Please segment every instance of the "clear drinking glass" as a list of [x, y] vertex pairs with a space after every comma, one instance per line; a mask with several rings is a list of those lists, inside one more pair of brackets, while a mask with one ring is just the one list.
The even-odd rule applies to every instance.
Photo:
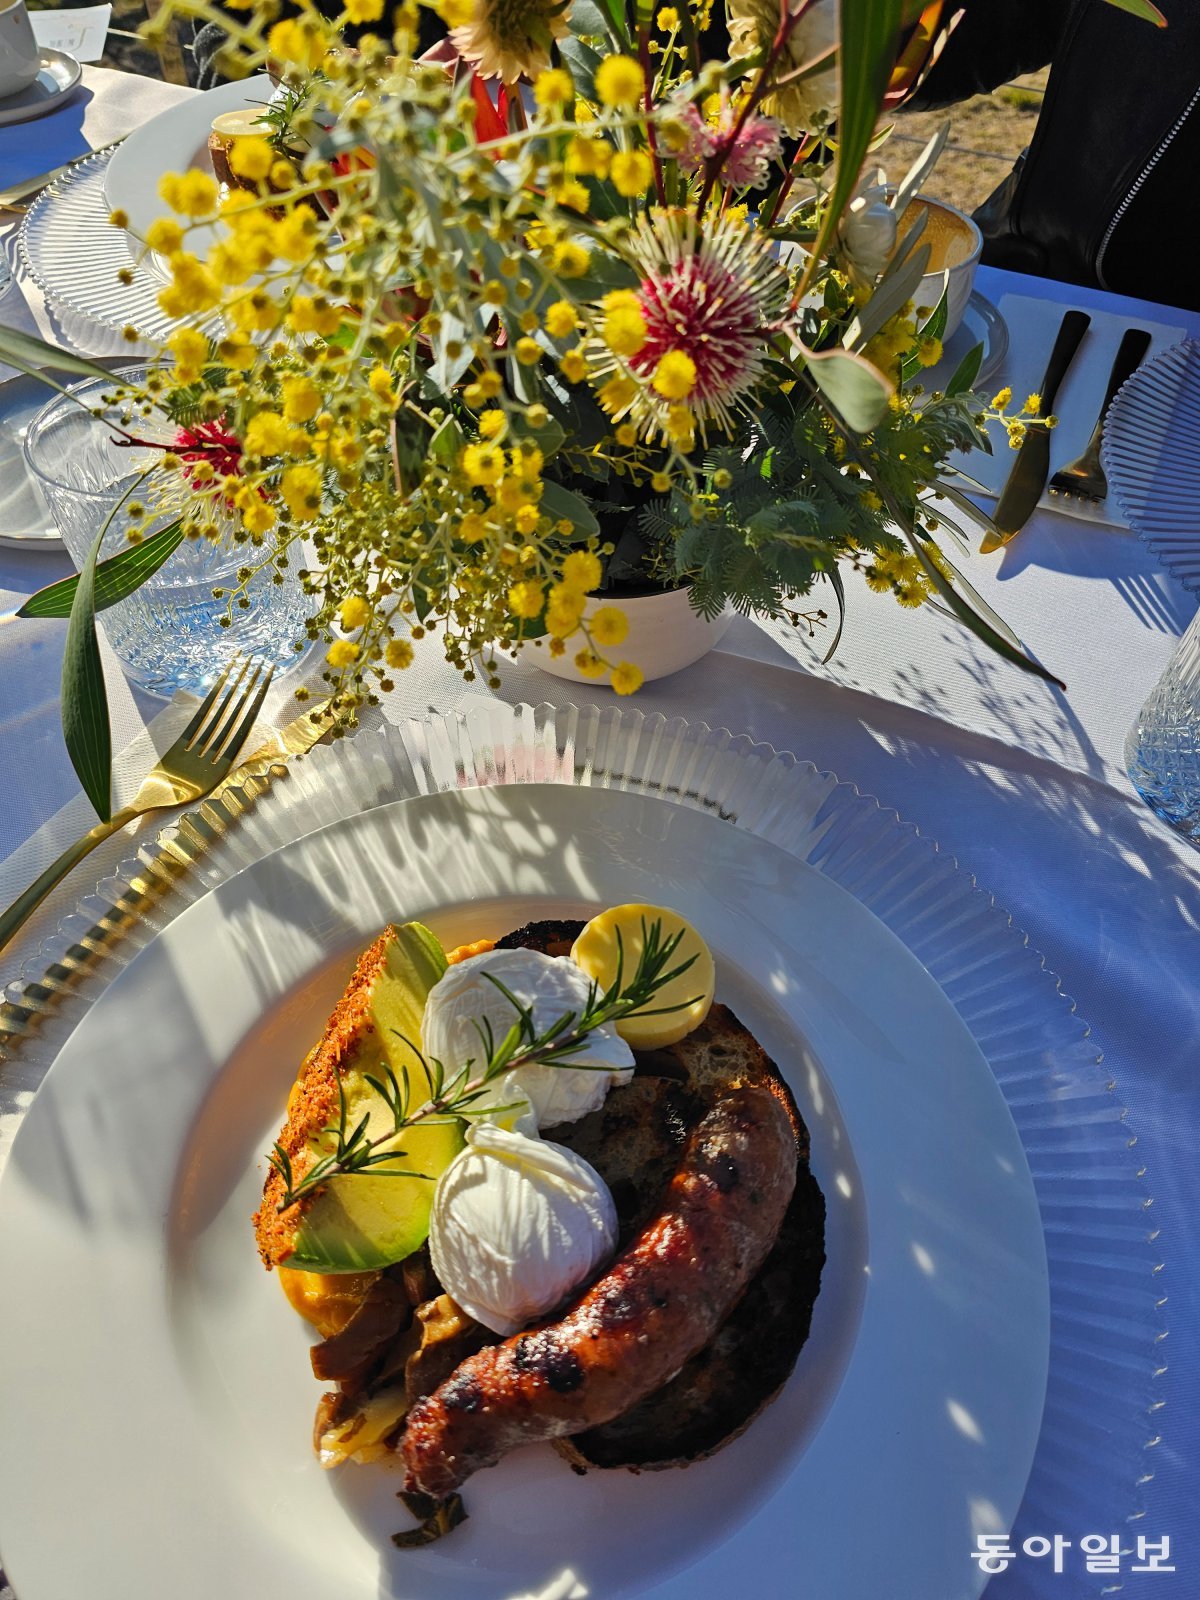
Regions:
[[1157, 815], [1191, 841], [1200, 845], [1200, 612], [1187, 628], [1158, 684], [1143, 706], [1127, 738], [1125, 755], [1128, 773], [1137, 791]]
[[[233, 627], [220, 626], [227, 602], [214, 599], [212, 589], [235, 587], [239, 568], [256, 563], [270, 552], [200, 540], [183, 542], [158, 571], [131, 596], [98, 614], [100, 623], [129, 678], [150, 692], [170, 697], [177, 689], [200, 690], [234, 651], [253, 654], [282, 668], [295, 662], [309, 608], [296, 574], [304, 562], [298, 542], [289, 550], [283, 584], [275, 584], [270, 566], [247, 585], [248, 608], [235, 608]], [[147, 499], [139, 484], [162, 450], [121, 443], [115, 429], [93, 413], [121, 380], [132, 384], [145, 374], [144, 367], [116, 372], [113, 381], [87, 380], [47, 404], [29, 426], [24, 445], [26, 459], [51, 510], [74, 563], [81, 567], [102, 524], [127, 495], [135, 501]], [[166, 445], [174, 439], [173, 424], [154, 414], [129, 426], [134, 434]], [[127, 518], [115, 515], [101, 546], [101, 559], [126, 548]], [[164, 514], [146, 530], [151, 533], [171, 519]], [[117, 417], [120, 408], [108, 405], [109, 414]]]

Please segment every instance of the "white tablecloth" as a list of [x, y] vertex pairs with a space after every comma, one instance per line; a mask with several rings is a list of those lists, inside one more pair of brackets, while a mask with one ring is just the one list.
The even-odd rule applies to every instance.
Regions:
[[[1156, 820], [1131, 791], [1122, 765], [1123, 736], [1196, 608], [1133, 536], [1042, 511], [1002, 555], [972, 560], [968, 576], [1037, 655], [1068, 681], [1065, 695], [992, 658], [963, 631], [932, 612], [911, 614], [851, 583], [847, 627], [836, 662], [821, 667], [816, 647], [784, 627], [737, 620], [720, 648], [693, 669], [640, 692], [638, 706], [730, 728], [793, 751], [859, 785], [940, 842], [1011, 912], [1091, 1023], [1125, 1104], [1155, 1204], [1167, 1322], [1163, 1409], [1146, 1422], [1153, 1470], [1141, 1532], [1172, 1536], [1177, 1573], [1123, 1578], [1125, 1595], [1200, 1594], [1200, 1519], [1196, 1511], [1200, 1453], [1200, 1371], [1196, 1362], [1200, 1195], [1200, 1074], [1196, 1069], [1200, 959], [1200, 856]], [[60, 623], [13, 623], [0, 627], [0, 736], [6, 759], [0, 819], [0, 902], [5, 902], [89, 820], [57, 728]], [[1178, 324], [1200, 335], [1200, 316], [1013, 275], [982, 271], [977, 286], [995, 303], [1009, 292]], [[382, 711], [391, 720], [459, 706], [472, 693], [429, 651], [404, 675]], [[145, 724], [163, 708], [129, 689], [114, 670], [109, 679], [122, 792], [150, 765]], [[62, 914], [129, 846], [118, 839], [50, 902], [19, 946], [0, 957], [0, 980], [14, 975]], [[62, 555], [27, 555], [0, 548], [0, 606], [9, 606], [69, 568]], [[587, 701], [597, 692], [563, 686], [530, 667], [507, 667], [500, 695], [507, 700]], [[1105, 1579], [1063, 1574], [1062, 1595], [1098, 1593]], [[1020, 1595], [1019, 1568], [1004, 1578], [1004, 1595]], [[1044, 1529], [1074, 1538], [1093, 1529]]]

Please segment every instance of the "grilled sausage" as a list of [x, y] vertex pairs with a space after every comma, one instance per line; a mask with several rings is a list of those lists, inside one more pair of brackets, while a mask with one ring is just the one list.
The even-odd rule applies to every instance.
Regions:
[[611, 1419], [663, 1385], [712, 1338], [771, 1249], [796, 1182], [797, 1142], [782, 1103], [764, 1087], [736, 1087], [718, 1099], [693, 1132], [659, 1213], [564, 1316], [471, 1355], [436, 1391], [412, 1407], [401, 1447], [408, 1487], [440, 1499], [518, 1445], [576, 1433]]

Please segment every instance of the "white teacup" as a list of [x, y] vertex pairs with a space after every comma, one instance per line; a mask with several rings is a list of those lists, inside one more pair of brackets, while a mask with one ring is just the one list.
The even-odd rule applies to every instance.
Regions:
[[918, 208], [925, 212], [926, 224], [920, 241], [930, 245], [929, 273], [920, 280], [913, 297], [921, 321], [935, 306], [942, 295], [943, 271], [949, 274], [946, 287], [947, 319], [942, 341], [948, 341], [961, 323], [971, 291], [982, 249], [983, 240], [979, 228], [969, 216], [940, 200], [921, 194], [913, 198], [899, 224], [901, 237], [914, 220]]
[[40, 56], [24, 0], [0, 0], [0, 100], [18, 93], [29, 86], [38, 75]]

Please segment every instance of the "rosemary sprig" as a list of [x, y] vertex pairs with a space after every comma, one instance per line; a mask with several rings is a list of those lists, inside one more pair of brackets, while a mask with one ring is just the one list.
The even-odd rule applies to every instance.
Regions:
[[412, 1040], [398, 1034], [426, 1068], [431, 1088], [429, 1098], [413, 1108], [410, 1073], [402, 1066], [399, 1075], [385, 1062], [382, 1078], [364, 1073], [365, 1080], [389, 1108], [393, 1124], [384, 1132], [368, 1138], [369, 1112], [351, 1128], [344, 1088], [339, 1080], [339, 1118], [321, 1134], [333, 1140], [333, 1149], [297, 1176], [292, 1159], [277, 1141], [269, 1161], [283, 1181], [284, 1193], [277, 1208], [280, 1213], [333, 1178], [358, 1174], [413, 1177], [433, 1181], [431, 1175], [389, 1165], [406, 1152], [390, 1144], [405, 1128], [516, 1109], [516, 1105], [479, 1105], [489, 1085], [505, 1074], [529, 1064], [608, 1072], [610, 1068], [573, 1061], [594, 1030], [634, 1014], [665, 1015], [694, 1004], [697, 997], [650, 1009], [654, 997], [692, 967], [695, 955], [673, 965], [683, 932], [663, 938], [661, 921], [642, 922], [642, 948], [632, 977], [625, 982], [625, 955], [621, 933], [617, 929], [617, 966], [613, 981], [603, 993], [594, 979], [581, 1012], [566, 1011], [541, 1030], [535, 1026], [534, 1013], [492, 974], [484, 974], [514, 1007], [515, 1021], [498, 1043], [487, 1019], [475, 1024], [483, 1047], [482, 1066], [470, 1058], [451, 1075], [437, 1058], [427, 1058]]

